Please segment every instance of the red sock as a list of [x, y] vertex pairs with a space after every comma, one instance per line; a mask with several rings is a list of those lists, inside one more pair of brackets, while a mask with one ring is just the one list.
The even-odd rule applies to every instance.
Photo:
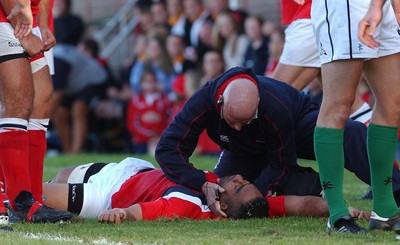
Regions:
[[5, 182], [3, 172], [1, 166], [0, 169], [0, 193], [1, 197], [0, 202], [0, 214], [5, 213], [7, 213], [7, 210], [5, 206], [3, 201], [6, 199], [7, 199], [5, 193], [3, 193], [3, 191], [5, 187]]
[[5, 179], [5, 183], [7, 184], [6, 193], [12, 208], [17, 211], [17, 207], [15, 205], [15, 199], [21, 191], [31, 192], [30, 180], [28, 166], [28, 149], [29, 141], [27, 131], [17, 130], [0, 133], [0, 161]]
[[39, 202], [43, 204], [42, 195], [43, 169], [44, 165], [44, 157], [46, 152], [47, 144], [45, 135], [45, 131], [41, 130], [28, 130], [29, 142], [29, 168], [31, 184], [31, 188], [34, 199]]

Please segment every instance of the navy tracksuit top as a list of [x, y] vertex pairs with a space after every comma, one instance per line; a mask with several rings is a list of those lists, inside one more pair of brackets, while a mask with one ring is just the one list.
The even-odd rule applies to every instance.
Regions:
[[[297, 164], [297, 159], [295, 137], [295, 126], [304, 114], [312, 110], [317, 110], [318, 106], [313, 106], [308, 96], [303, 93], [284, 83], [273, 79], [255, 75], [250, 68], [234, 67], [215, 79], [208, 82], [194, 93], [163, 133], [156, 149], [156, 159], [160, 166], [168, 177], [175, 182], [200, 191], [201, 187], [207, 180], [203, 170], [196, 169], [189, 159], [196, 147], [199, 136], [206, 128], [208, 136], [224, 150], [230, 151], [240, 156], [256, 156], [265, 157], [266, 161], [277, 164], [293, 165]], [[217, 90], [231, 78], [242, 74], [250, 76], [257, 82], [260, 100], [258, 108], [258, 118], [252, 120], [250, 124], [243, 126], [240, 132], [229, 127], [221, 117], [218, 101], [219, 94], [223, 91]]]

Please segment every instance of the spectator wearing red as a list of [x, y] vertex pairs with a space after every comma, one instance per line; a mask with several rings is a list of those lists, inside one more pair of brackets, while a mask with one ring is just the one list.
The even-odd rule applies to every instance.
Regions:
[[171, 108], [171, 103], [166, 93], [161, 89], [154, 72], [151, 66], [146, 66], [143, 72], [140, 84], [141, 88], [141, 92], [137, 94], [134, 94], [127, 108], [126, 121], [127, 128], [132, 137], [131, 141], [133, 150], [135, 153], [144, 154], [154, 154], [154, 148], [161, 134], [168, 124], [168, 115]]

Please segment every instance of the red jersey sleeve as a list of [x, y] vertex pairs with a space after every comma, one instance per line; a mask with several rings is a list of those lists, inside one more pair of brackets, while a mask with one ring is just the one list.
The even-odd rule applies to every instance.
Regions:
[[269, 206], [269, 217], [271, 218], [282, 217], [286, 216], [285, 203], [285, 196], [277, 196], [275, 197], [268, 197], [266, 198], [268, 202]]
[[169, 199], [161, 198], [155, 201], [149, 202], [139, 203], [142, 209], [143, 220], [155, 220], [161, 218], [179, 218], [202, 219], [217, 219], [217, 217], [204, 205], [200, 203], [196, 203], [192, 201], [186, 200], [176, 197], [170, 197]]

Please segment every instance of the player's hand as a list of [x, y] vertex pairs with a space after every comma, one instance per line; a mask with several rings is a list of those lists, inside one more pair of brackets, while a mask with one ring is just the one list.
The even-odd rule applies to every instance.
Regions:
[[43, 52], [44, 50], [44, 44], [40, 38], [35, 35], [31, 34], [29, 34], [29, 35], [20, 39], [20, 41], [22, 46], [29, 56], [29, 57], [33, 57]]
[[115, 224], [119, 224], [126, 220], [127, 218], [127, 214], [125, 209], [117, 208], [115, 208], [115, 209], [103, 211], [98, 217], [98, 220], [101, 222], [111, 223]]
[[54, 35], [48, 27], [40, 27], [40, 31], [41, 33], [42, 39], [44, 46], [44, 51], [48, 51], [49, 50], [56, 44], [56, 40]]
[[205, 195], [207, 200], [207, 204], [210, 209], [215, 215], [226, 218], [228, 216], [221, 209], [219, 197], [219, 193], [225, 192], [225, 189], [224, 189], [217, 184], [206, 181], [208, 182], [203, 183], [202, 190]]
[[371, 6], [368, 11], [364, 18], [359, 22], [359, 27], [358, 36], [359, 40], [369, 47], [371, 48], [375, 48], [379, 46], [379, 42], [375, 40], [373, 36], [375, 33], [377, 25], [379, 24], [382, 19], [382, 9], [379, 7], [375, 7]]
[[370, 213], [366, 211], [362, 211], [357, 209], [353, 207], [348, 207], [349, 213], [351, 217], [359, 219], [359, 220], [363, 220], [368, 221], [370, 218]]
[[15, 37], [19, 39], [26, 36], [31, 32], [33, 23], [33, 17], [31, 9], [30, 4], [23, 6], [17, 2], [15, 6], [12, 9], [10, 13], [7, 17], [8, 20], [14, 19], [16, 21], [16, 25], [14, 27], [14, 33]]

